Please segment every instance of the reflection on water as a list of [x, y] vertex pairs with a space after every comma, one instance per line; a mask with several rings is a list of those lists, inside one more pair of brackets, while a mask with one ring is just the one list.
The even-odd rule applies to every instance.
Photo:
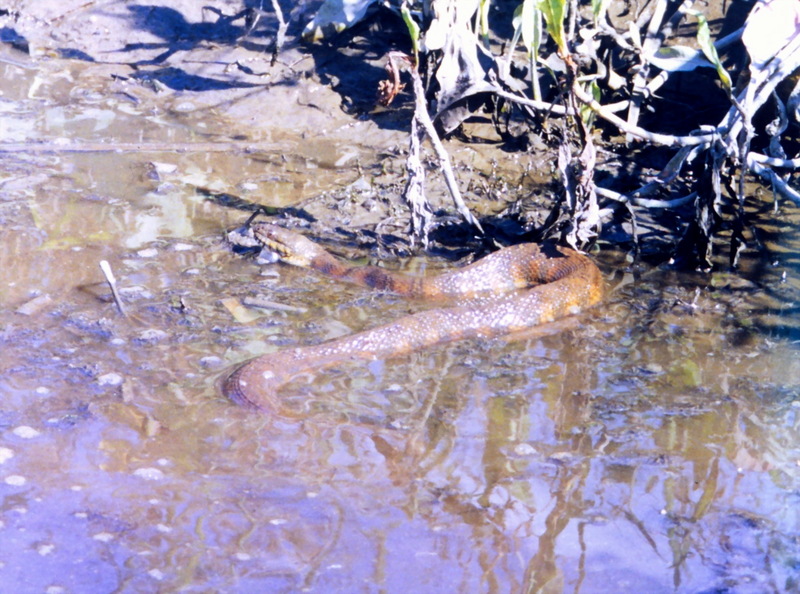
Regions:
[[[413, 306], [286, 268], [262, 275], [253, 263], [229, 253], [220, 236], [246, 216], [201, 199], [191, 187], [274, 183], [296, 189], [344, 178], [335, 168], [308, 181], [301, 150], [284, 160], [267, 155], [143, 154], [18, 155], [3, 161], [0, 309], [0, 585], [24, 592], [113, 591], [404, 591], [510, 592], [605, 592], [790, 591], [799, 587], [800, 374], [792, 306], [798, 292], [795, 236], [775, 236], [779, 264], [756, 276], [757, 262], [745, 262], [746, 283], [654, 272], [619, 288], [608, 305], [562, 332], [509, 343], [473, 341], [352, 369], [344, 367], [290, 388], [313, 411], [299, 423], [270, 418], [233, 406], [219, 396], [217, 381], [227, 365], [266, 350], [316, 341], [403, 314]], [[218, 300], [253, 293], [298, 306], [298, 313], [266, 313], [249, 325], [237, 324]], [[108, 118], [108, 104], [70, 116], [53, 110], [63, 134], [105, 132], [123, 137], [128, 124]], [[127, 296], [131, 317], [121, 318], [107, 299], [97, 263], [109, 259]], [[14, 310], [40, 293], [52, 300], [26, 316]]]
[[[440, 591], [443, 575], [461, 591], [607, 591], [788, 590], [797, 571], [798, 372], [794, 346], [756, 336], [743, 348], [725, 342], [719, 318], [682, 315], [677, 337], [670, 315], [664, 328], [653, 310], [637, 315], [626, 301], [637, 299], [638, 285], [623, 289], [624, 299], [575, 329], [522, 342], [465, 343], [362, 369], [333, 371], [310, 385], [298, 385], [319, 411], [300, 424], [273, 419], [231, 406], [217, 395], [212, 354], [238, 361], [240, 337], [249, 340], [251, 332], [226, 319], [214, 293], [247, 291], [255, 266], [226, 254], [224, 247], [207, 242], [190, 250], [164, 249], [155, 262], [140, 258], [120, 267], [121, 278], [133, 278], [154, 293], [134, 303], [135, 320], [118, 319], [109, 305], [72, 297], [37, 319], [40, 330], [17, 320], [4, 335], [2, 464], [3, 492], [2, 580], [18, 579], [36, 592], [52, 585], [72, 589], [94, 575], [103, 590], [193, 589], [359, 591], [377, 584], [393, 592], [413, 581], [416, 591]], [[280, 269], [280, 287], [268, 279], [260, 284], [309, 307], [308, 313], [257, 321], [277, 342], [315, 339], [329, 330], [314, 321], [329, 311], [345, 312], [342, 319], [399, 315], [404, 305], [377, 302], [365, 312], [358, 289], [342, 290], [339, 305], [314, 301], [336, 286], [296, 271]], [[173, 296], [183, 296], [189, 311], [180, 311]], [[145, 332], [151, 328], [166, 329], [162, 338]]]

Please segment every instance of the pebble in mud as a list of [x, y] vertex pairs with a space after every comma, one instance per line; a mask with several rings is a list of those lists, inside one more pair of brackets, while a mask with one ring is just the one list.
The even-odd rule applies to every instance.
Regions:
[[195, 248], [196, 247], [192, 244], [184, 243], [177, 243], [171, 246], [174, 251], [185, 251], [194, 250]]
[[145, 248], [136, 252], [136, 254], [141, 258], [152, 258], [158, 255], [158, 250], [155, 248]]
[[140, 468], [133, 472], [134, 476], [141, 478], [145, 480], [154, 481], [162, 479], [164, 477], [164, 473], [160, 470], [156, 468], [150, 467], [146, 467], [144, 468]]
[[18, 437], [25, 439], [31, 439], [39, 436], [41, 433], [37, 430], [29, 426], [22, 425], [13, 429], [12, 433]]
[[167, 332], [159, 329], [151, 328], [143, 331], [136, 337], [136, 341], [140, 343], [152, 344], [158, 342], [162, 340], [168, 336]]
[[124, 296], [126, 302], [131, 300], [148, 299], [153, 299], [153, 293], [143, 286], [135, 285], [120, 288], [119, 290], [120, 294]]
[[14, 456], [14, 452], [12, 449], [4, 447], [0, 447], [0, 464], [3, 464]]
[[217, 356], [210, 355], [201, 358], [199, 362], [202, 367], [208, 369], [212, 369], [220, 367], [223, 363], [222, 359]]
[[97, 381], [98, 385], [103, 386], [116, 386], [121, 385], [123, 381], [123, 377], [119, 374], [114, 372], [110, 372], [97, 377]]
[[41, 556], [45, 556], [51, 554], [55, 549], [55, 545], [48, 543], [44, 544], [40, 544], [36, 549]]

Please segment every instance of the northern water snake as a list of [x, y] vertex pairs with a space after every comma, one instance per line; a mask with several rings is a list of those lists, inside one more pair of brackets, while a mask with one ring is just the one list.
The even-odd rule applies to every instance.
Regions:
[[603, 282], [598, 268], [587, 256], [570, 249], [551, 245], [521, 244], [505, 248], [463, 268], [434, 277], [410, 277], [392, 273], [374, 266], [357, 267], [341, 262], [321, 247], [303, 236], [268, 223], [256, 223], [249, 230], [252, 243], [263, 245], [283, 262], [313, 269], [327, 275], [386, 291], [427, 299], [444, 299], [454, 301], [456, 305], [420, 312], [380, 326], [314, 346], [291, 348], [250, 360], [238, 368], [223, 383], [223, 393], [234, 401], [281, 414], [288, 413], [281, 405], [277, 390], [294, 378], [305, 373], [354, 359], [385, 359], [437, 344], [466, 338], [499, 336], [528, 328], [577, 313], [600, 302], [603, 297]]

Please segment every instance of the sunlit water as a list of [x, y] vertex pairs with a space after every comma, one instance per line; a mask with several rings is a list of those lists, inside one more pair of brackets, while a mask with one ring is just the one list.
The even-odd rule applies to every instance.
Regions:
[[[706, 277], [651, 271], [638, 280], [610, 271], [611, 302], [559, 331], [514, 341], [470, 341], [391, 361], [333, 370], [287, 388], [287, 397], [305, 399], [309, 414], [299, 422], [269, 417], [231, 405], [219, 394], [218, 381], [230, 364], [289, 345], [313, 343], [404, 314], [418, 306], [280, 266], [266, 271], [231, 252], [222, 240], [224, 229], [240, 224], [247, 214], [221, 207], [196, 192], [196, 185], [227, 191], [241, 183], [257, 197], [271, 181], [311, 194], [348, 179], [343, 171], [320, 169], [312, 176], [269, 154], [59, 153], [5, 155], [0, 188], [0, 395], [0, 589], [21, 592], [138, 591], [638, 592], [789, 591], [800, 587], [800, 443], [800, 370], [795, 301], [799, 295], [796, 228], [779, 229], [771, 241], [772, 258], [745, 260], [743, 275]], [[195, 125], [134, 112], [109, 99], [92, 109], [33, 105], [22, 95], [1, 117], [16, 143], [47, 137], [112, 137], [128, 143], [143, 135], [177, 142], [195, 139]], [[292, 305], [298, 312], [267, 313], [247, 325], [236, 321], [220, 299], [255, 294]], [[128, 318], [117, 313], [97, 266], [108, 259], [125, 294]], [[23, 76], [6, 64], [6, 77]]]

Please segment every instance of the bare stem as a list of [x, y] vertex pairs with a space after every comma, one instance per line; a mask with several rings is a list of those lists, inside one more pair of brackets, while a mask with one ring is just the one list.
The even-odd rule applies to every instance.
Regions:
[[100, 268], [104, 275], [111, 290], [114, 301], [119, 311], [123, 316], [127, 316], [122, 300], [118, 291], [115, 278], [109, 263], [105, 260], [101, 260], [99, 263]]
[[414, 87], [415, 103], [415, 117], [423, 127], [437, 155], [447, 186], [457, 210], [466, 221], [472, 225], [483, 235], [483, 230], [479, 222], [469, 210], [464, 202], [450, 162], [449, 155], [440, 140], [426, 108], [424, 88], [420, 77], [415, 67], [410, 69]]

